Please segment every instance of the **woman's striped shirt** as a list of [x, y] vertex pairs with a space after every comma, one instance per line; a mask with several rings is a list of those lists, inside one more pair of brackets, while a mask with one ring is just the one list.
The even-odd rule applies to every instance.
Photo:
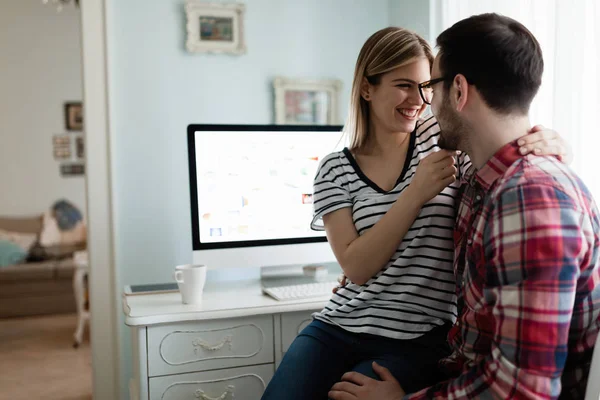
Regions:
[[[409, 339], [417, 337], [437, 326], [456, 320], [457, 313], [453, 267], [453, 230], [455, 222], [455, 201], [460, 183], [457, 181], [445, 189], [432, 200], [425, 204], [395, 253], [383, 269], [362, 286], [351, 282], [334, 294], [323, 310], [315, 314], [315, 318], [341, 327], [352, 332], [373, 334], [398, 339]], [[321, 161], [314, 183], [314, 216], [311, 227], [316, 230], [323, 230], [322, 218], [325, 214], [347, 207], [351, 208], [354, 224], [359, 235], [363, 234], [381, 219], [411, 182], [420, 160], [438, 149], [439, 127], [433, 116], [419, 122], [411, 136], [405, 164], [393, 189], [387, 193], [364, 175], [348, 149], [330, 154]]]

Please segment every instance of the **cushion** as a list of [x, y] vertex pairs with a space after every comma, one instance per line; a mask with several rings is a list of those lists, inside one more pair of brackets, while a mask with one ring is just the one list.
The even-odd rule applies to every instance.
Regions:
[[39, 241], [42, 246], [47, 247], [61, 245], [73, 245], [87, 242], [86, 241], [86, 226], [83, 220], [78, 221], [71, 229], [65, 231], [61, 230], [58, 222], [51, 211], [49, 211], [43, 214], [43, 227], [41, 232]]
[[31, 248], [37, 240], [37, 234], [33, 233], [14, 232], [0, 229], [0, 240], [4, 241], [8, 241], [13, 243], [17, 245], [27, 254]]
[[24, 261], [27, 256], [27, 252], [23, 248], [17, 244], [11, 241], [7, 240], [0, 240], [0, 267], [5, 267], [17, 264], [19, 264]]
[[56, 202], [52, 207], [53, 215], [56, 220], [61, 231], [67, 231], [73, 229], [77, 223], [83, 219], [82, 215], [78, 208], [67, 200], [63, 199]]

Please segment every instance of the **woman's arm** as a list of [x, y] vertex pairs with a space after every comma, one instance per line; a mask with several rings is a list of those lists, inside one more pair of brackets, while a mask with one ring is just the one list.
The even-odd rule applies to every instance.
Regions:
[[362, 285], [370, 279], [388, 263], [416, 218], [423, 204], [430, 200], [455, 180], [456, 169], [454, 165], [454, 152], [442, 150], [428, 156], [421, 161], [409, 186], [403, 191], [387, 213], [371, 228], [363, 235], [358, 234], [352, 218], [351, 209], [346, 207], [322, 216], [328, 240], [337, 259], [346, 277], [356, 284]]

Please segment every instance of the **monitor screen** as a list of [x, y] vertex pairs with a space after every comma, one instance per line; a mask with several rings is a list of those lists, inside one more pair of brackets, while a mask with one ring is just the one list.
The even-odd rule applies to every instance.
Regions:
[[188, 142], [190, 153], [190, 176], [192, 204], [192, 221], [194, 250], [202, 249], [325, 241], [325, 233], [311, 230], [310, 226], [313, 210], [312, 200], [313, 182], [319, 163], [324, 156], [343, 147], [341, 126], [291, 126], [213, 125], [190, 125], [188, 129]]

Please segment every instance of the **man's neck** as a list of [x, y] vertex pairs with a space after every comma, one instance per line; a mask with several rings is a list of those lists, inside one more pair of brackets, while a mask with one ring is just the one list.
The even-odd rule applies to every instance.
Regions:
[[472, 124], [476, 127], [473, 134], [469, 139], [469, 149], [468, 154], [473, 164], [477, 169], [481, 169], [494, 155], [496, 152], [506, 145], [527, 134], [531, 127], [528, 116], [499, 116], [495, 115], [486, 117]]

